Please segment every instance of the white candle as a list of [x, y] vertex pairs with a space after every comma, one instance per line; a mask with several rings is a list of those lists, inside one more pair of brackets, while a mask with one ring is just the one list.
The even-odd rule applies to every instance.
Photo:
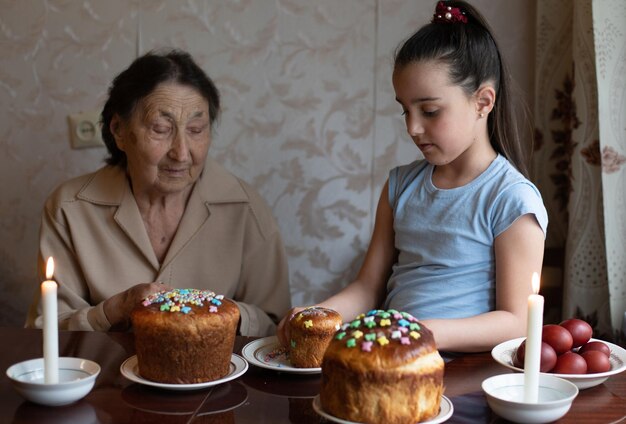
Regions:
[[44, 383], [49, 384], [58, 383], [59, 379], [58, 358], [58, 328], [57, 305], [57, 283], [52, 280], [54, 269], [54, 260], [50, 257], [47, 262], [46, 271], [46, 278], [48, 279], [41, 284], [41, 293], [43, 312], [43, 346], [44, 368]]
[[538, 294], [539, 290], [539, 275], [535, 272], [532, 277], [532, 285], [533, 293], [528, 298], [527, 336], [525, 346], [524, 375], [524, 401], [530, 403], [537, 403], [538, 399], [541, 351], [544, 298]]

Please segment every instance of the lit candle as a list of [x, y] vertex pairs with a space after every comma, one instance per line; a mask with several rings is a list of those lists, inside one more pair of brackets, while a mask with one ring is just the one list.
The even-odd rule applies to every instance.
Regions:
[[43, 312], [43, 346], [44, 368], [44, 383], [49, 384], [58, 383], [59, 378], [58, 355], [58, 334], [57, 301], [57, 283], [52, 280], [54, 269], [54, 262], [51, 256], [47, 261], [46, 270], [46, 280], [41, 285], [41, 293]]
[[530, 403], [537, 403], [538, 399], [541, 351], [543, 314], [544, 298], [538, 294], [539, 290], [539, 275], [535, 272], [532, 277], [532, 287], [533, 293], [528, 298], [527, 336], [525, 344], [524, 376], [524, 401]]

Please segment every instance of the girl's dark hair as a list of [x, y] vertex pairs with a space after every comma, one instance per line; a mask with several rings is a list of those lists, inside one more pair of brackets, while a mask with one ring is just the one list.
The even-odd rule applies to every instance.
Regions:
[[124, 120], [129, 120], [134, 109], [138, 102], [153, 92], [159, 84], [167, 82], [174, 82], [194, 88], [207, 100], [209, 107], [209, 118], [211, 127], [219, 116], [220, 108], [220, 98], [219, 93], [213, 82], [203, 70], [199, 67], [188, 53], [180, 50], [171, 50], [164, 53], [159, 53], [152, 51], [138, 58], [125, 70], [115, 77], [108, 91], [109, 96], [102, 111], [102, 136], [110, 155], [105, 160], [107, 164], [126, 168], [126, 154], [117, 147], [113, 134], [110, 130], [110, 124], [112, 119], [116, 114]]
[[[505, 157], [524, 175], [528, 177], [528, 159], [529, 147], [525, 152], [520, 126], [512, 103], [514, 98], [521, 100], [519, 95], [514, 97], [511, 77], [487, 22], [477, 10], [465, 1], [444, 1], [446, 7], [459, 8], [465, 15], [467, 22], [436, 22], [427, 24], [403, 43], [396, 53], [395, 60], [395, 70], [412, 63], [425, 60], [435, 60], [448, 65], [450, 80], [461, 87], [468, 95], [473, 94], [484, 82], [493, 82], [496, 93], [496, 101], [492, 112], [488, 116], [488, 131], [491, 144], [496, 151]], [[521, 110], [525, 123], [529, 123], [526, 105], [521, 101]], [[529, 131], [524, 136], [531, 136], [533, 131]]]

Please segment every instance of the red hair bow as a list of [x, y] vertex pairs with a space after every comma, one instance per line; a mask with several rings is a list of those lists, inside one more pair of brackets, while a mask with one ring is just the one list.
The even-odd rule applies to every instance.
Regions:
[[433, 23], [457, 23], [455, 22], [467, 23], [467, 18], [464, 13], [460, 8], [456, 7], [446, 6], [443, 1], [439, 1], [437, 4], [435, 13], [432, 20]]

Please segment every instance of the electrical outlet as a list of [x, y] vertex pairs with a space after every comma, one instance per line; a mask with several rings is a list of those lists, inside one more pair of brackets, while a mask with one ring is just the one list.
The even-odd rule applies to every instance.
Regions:
[[70, 133], [70, 142], [73, 149], [77, 149], [93, 147], [103, 147], [104, 145], [101, 134], [100, 113], [98, 112], [80, 112], [82, 113], [73, 114], [68, 116], [69, 129]]

